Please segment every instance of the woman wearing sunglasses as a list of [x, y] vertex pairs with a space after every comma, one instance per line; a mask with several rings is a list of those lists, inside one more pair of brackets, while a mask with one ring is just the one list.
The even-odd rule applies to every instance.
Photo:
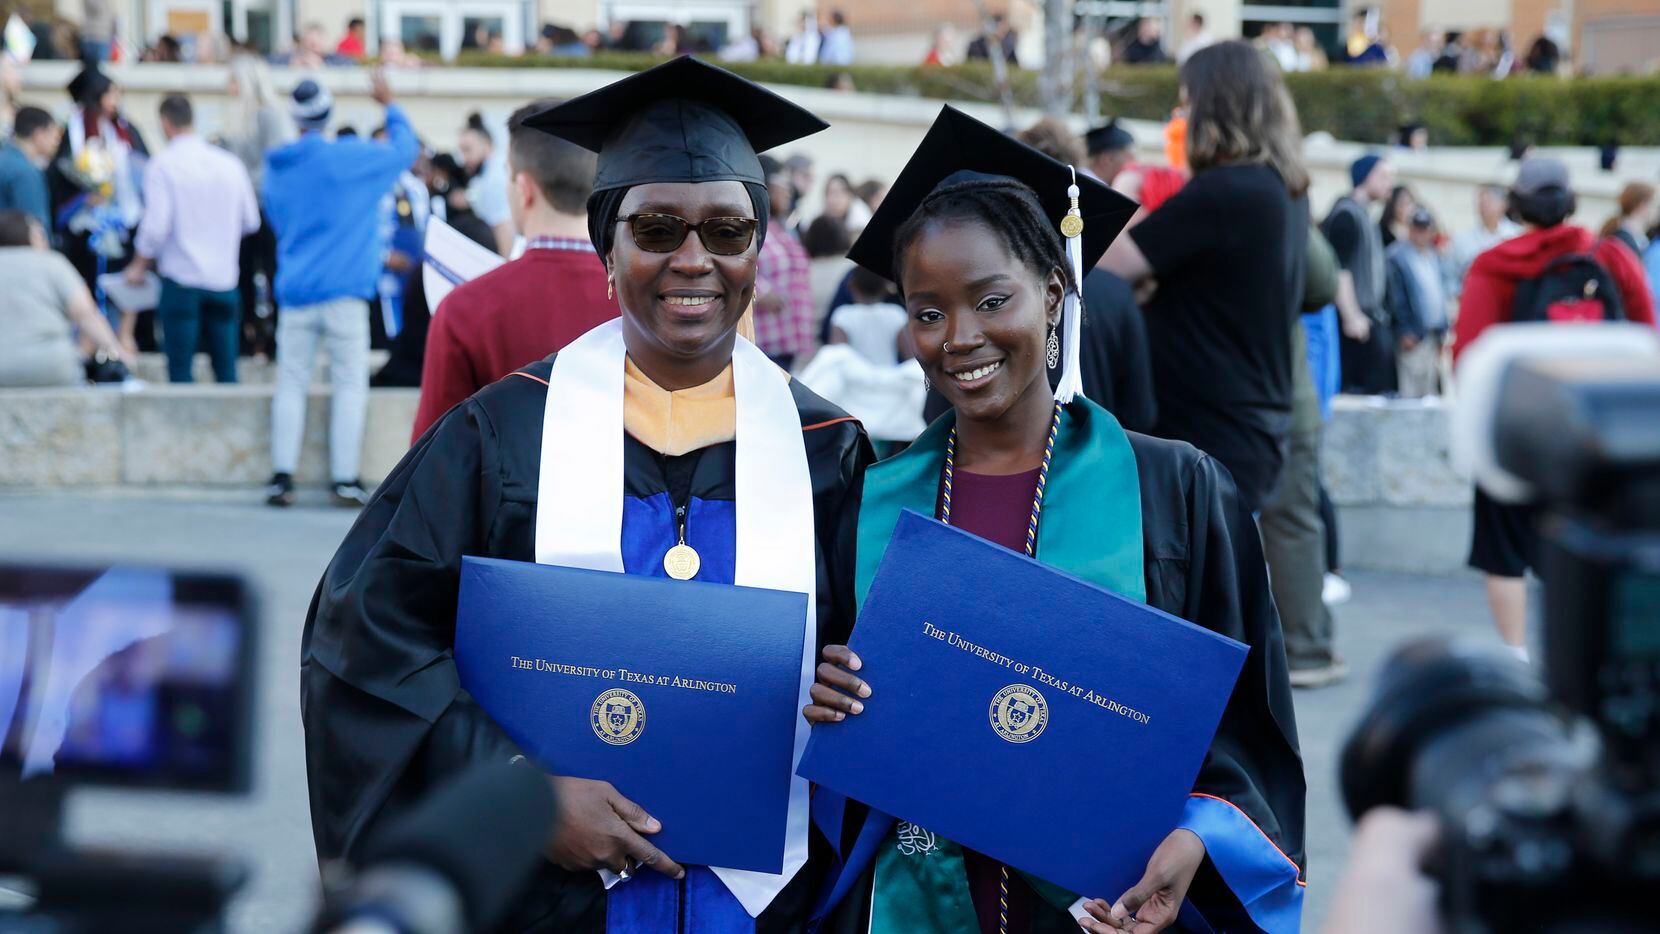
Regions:
[[[321, 858], [352, 857], [369, 830], [405, 809], [437, 782], [478, 762], [511, 760], [519, 750], [459, 687], [452, 652], [460, 560], [465, 554], [808, 593], [806, 618], [779, 622], [803, 630], [800, 700], [805, 704], [816, 654], [825, 644], [845, 642], [852, 623], [852, 546], [859, 486], [871, 449], [859, 424], [794, 382], [737, 333], [754, 294], [758, 247], [767, 233], [769, 199], [756, 152], [825, 128], [818, 118], [749, 82], [687, 56], [541, 112], [525, 122], [599, 153], [588, 223], [622, 316], [472, 396], [428, 430], [376, 494], [324, 575], [305, 634], [302, 685], [313, 822]], [[783, 873], [771, 874], [681, 865], [651, 843], [662, 823], [604, 782], [554, 776], [562, 816], [538, 876], [505, 928], [556, 931], [795, 931], [803, 929], [823, 869], [808, 862], [825, 851], [821, 840], [810, 847], [806, 783], [791, 777]], [[595, 869], [617, 874], [608, 889]]]

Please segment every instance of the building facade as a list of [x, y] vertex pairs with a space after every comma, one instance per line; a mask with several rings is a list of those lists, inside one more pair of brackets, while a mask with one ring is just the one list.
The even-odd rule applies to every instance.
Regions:
[[[270, 54], [290, 51], [298, 34], [311, 23], [321, 26], [332, 42], [340, 39], [350, 18], [365, 19], [368, 49], [373, 53], [383, 39], [394, 38], [421, 55], [449, 60], [464, 51], [488, 48], [494, 39], [506, 53], [515, 54], [533, 45], [542, 25], [551, 23], [578, 31], [605, 29], [613, 22], [627, 22], [648, 41], [678, 23], [719, 47], [758, 26], [777, 36], [789, 33], [803, 9], [813, 9], [809, 0], [504, 0], [111, 0], [125, 45], [132, 48], [145, 46], [164, 34], [183, 36], [221, 34], [236, 37]], [[56, 0], [56, 13], [78, 22], [84, 11], [83, 0]]]
[[[272, 54], [288, 51], [302, 28], [315, 22], [335, 41], [353, 16], [366, 20], [368, 48], [374, 52], [382, 39], [393, 38], [425, 56], [444, 59], [496, 43], [511, 54], [532, 46], [542, 26], [550, 23], [580, 31], [630, 22], [633, 40], [650, 45], [672, 24], [682, 25], [717, 48], [758, 26], [781, 41], [797, 29], [802, 12], [842, 10], [857, 36], [860, 62], [914, 63], [926, 53], [937, 27], [951, 24], [964, 44], [978, 31], [976, 4], [965, 0], [720, 0], [108, 0], [117, 15], [122, 39], [129, 48], [142, 47], [166, 32], [178, 37], [206, 34], [230, 34]], [[1374, 7], [1390, 41], [1404, 57], [1416, 48], [1425, 31], [1503, 30], [1520, 56], [1539, 35], [1551, 37], [1577, 66], [1588, 73], [1650, 72], [1660, 65], [1660, 0], [1065, 0], [1078, 18], [1114, 26], [1145, 16], [1163, 19], [1167, 44], [1179, 46], [1188, 16], [1203, 13], [1209, 34], [1218, 38], [1253, 37], [1267, 24], [1284, 22], [1311, 27], [1328, 50], [1340, 49], [1354, 11]], [[1042, 4], [1036, 0], [989, 0], [988, 9], [1007, 12], [1021, 38], [1020, 63], [1038, 66], [1042, 57]], [[72, 21], [80, 21], [84, 0], [27, 0], [26, 6], [51, 8]]]

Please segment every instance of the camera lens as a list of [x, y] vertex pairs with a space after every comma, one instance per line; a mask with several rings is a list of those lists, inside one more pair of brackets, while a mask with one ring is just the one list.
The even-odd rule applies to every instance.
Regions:
[[1545, 687], [1526, 666], [1476, 645], [1437, 638], [1411, 642], [1392, 656], [1381, 673], [1373, 703], [1346, 742], [1341, 761], [1341, 779], [1346, 805], [1355, 819], [1378, 804], [1441, 811], [1442, 805], [1462, 795], [1459, 786], [1473, 782], [1484, 785], [1506, 749], [1565, 743], [1564, 725], [1551, 711]]

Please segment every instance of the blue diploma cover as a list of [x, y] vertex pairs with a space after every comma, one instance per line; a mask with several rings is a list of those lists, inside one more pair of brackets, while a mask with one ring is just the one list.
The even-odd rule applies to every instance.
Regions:
[[815, 725], [798, 772], [803, 777], [1086, 897], [1115, 898], [1139, 879], [1154, 848], [1175, 828], [1248, 651], [1244, 645], [907, 510], [896, 527], [862, 608], [851, 642], [873, 691], [863, 713], [838, 723]]
[[679, 863], [781, 872], [804, 634], [806, 596], [796, 593], [470, 557], [463, 558], [454, 650], [462, 686], [529, 757], [553, 774], [609, 781], [663, 824], [650, 841]]

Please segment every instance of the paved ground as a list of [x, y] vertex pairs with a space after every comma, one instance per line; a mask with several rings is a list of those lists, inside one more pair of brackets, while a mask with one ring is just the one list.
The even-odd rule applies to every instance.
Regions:
[[[236, 931], [300, 931], [315, 900], [316, 874], [309, 827], [298, 706], [297, 656], [304, 614], [318, 577], [353, 518], [351, 513], [321, 508], [270, 511], [247, 498], [210, 502], [174, 497], [29, 496], [0, 498], [0, 560], [137, 561], [240, 570], [255, 582], [263, 598], [265, 628], [262, 640], [257, 779], [252, 797], [243, 799], [106, 791], [82, 791], [69, 810], [72, 835], [85, 843], [225, 851], [250, 862], [253, 882], [232, 908]], [[1371, 677], [1393, 644], [1414, 634], [1460, 632], [1483, 637], [1490, 633], [1477, 580], [1356, 572], [1354, 601], [1340, 610], [1340, 647], [1354, 666], [1355, 677], [1342, 685], [1297, 695], [1297, 714], [1308, 779], [1309, 900], [1304, 929], [1316, 930], [1329, 902], [1331, 885], [1348, 849], [1349, 824], [1336, 782], [1337, 755], [1345, 734], [1369, 696]]]

